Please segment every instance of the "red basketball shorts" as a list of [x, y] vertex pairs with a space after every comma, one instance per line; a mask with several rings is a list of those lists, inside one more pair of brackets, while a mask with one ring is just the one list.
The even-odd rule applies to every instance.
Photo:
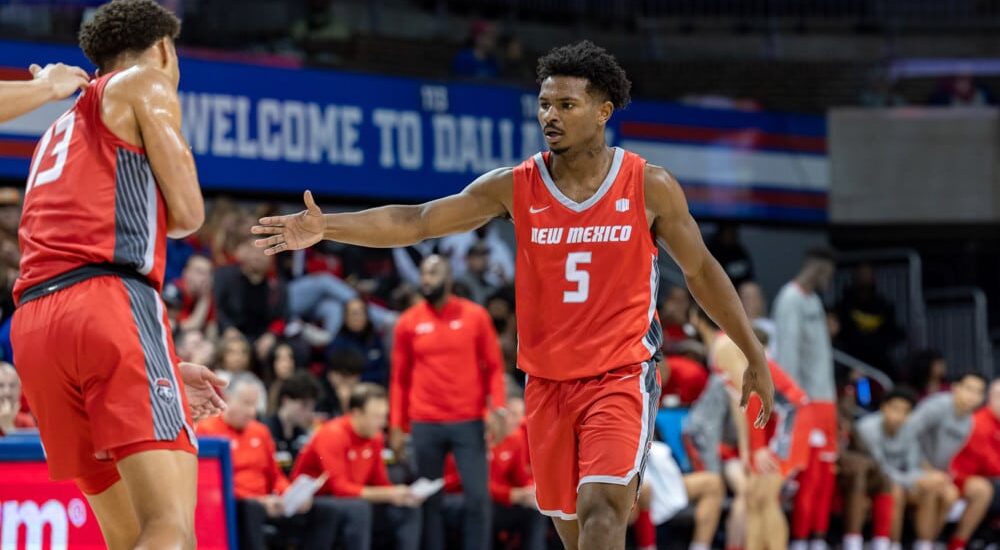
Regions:
[[615, 369], [596, 377], [561, 381], [529, 377], [525, 391], [529, 448], [539, 510], [547, 516], [568, 520], [576, 519], [577, 491], [585, 483], [608, 483], [626, 485], [642, 474], [651, 439], [661, 388], [658, 371], [654, 362], [648, 362]]
[[94, 277], [24, 304], [14, 314], [11, 332], [15, 363], [31, 410], [36, 416], [52, 480], [76, 479], [85, 492], [99, 492], [117, 481], [116, 461], [141, 450], [166, 449], [196, 452], [196, 444], [165, 311], [157, 291], [142, 282], [111, 276]]

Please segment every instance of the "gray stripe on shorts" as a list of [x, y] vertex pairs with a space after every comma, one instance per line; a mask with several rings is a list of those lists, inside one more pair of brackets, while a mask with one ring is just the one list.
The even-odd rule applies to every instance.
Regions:
[[648, 396], [647, 411], [648, 415], [647, 420], [649, 428], [647, 434], [646, 441], [641, 443], [643, 446], [643, 457], [641, 461], [638, 473], [640, 487], [648, 456], [650, 444], [653, 439], [653, 435], [655, 430], [655, 421], [659, 406], [661, 394], [661, 387], [657, 382], [657, 365], [656, 361], [651, 360], [647, 362], [648, 367], [644, 383]]
[[157, 441], [171, 441], [177, 438], [179, 431], [185, 427], [185, 420], [178, 405], [180, 398], [171, 360], [163, 344], [162, 331], [162, 319], [158, 318], [156, 302], [159, 298], [154, 289], [144, 283], [127, 279], [121, 279], [128, 293], [134, 319], [139, 332], [140, 344], [143, 350], [149, 390], [148, 394], [153, 415], [154, 436]]

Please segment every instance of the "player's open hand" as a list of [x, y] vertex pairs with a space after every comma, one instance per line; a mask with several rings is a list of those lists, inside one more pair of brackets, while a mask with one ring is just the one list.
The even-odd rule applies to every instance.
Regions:
[[773, 405], [773, 398], [774, 390], [767, 361], [762, 356], [760, 360], [751, 361], [744, 372], [742, 384], [742, 394], [740, 406], [744, 410], [748, 406], [751, 395], [755, 393], [759, 396], [762, 404], [761, 410], [754, 423], [754, 428], [763, 429], [770, 417]]
[[66, 65], [61, 63], [47, 65], [43, 68], [34, 63], [28, 68], [35, 80], [44, 80], [49, 84], [56, 99], [63, 99], [75, 93], [78, 89], [85, 88], [89, 82], [89, 77], [85, 71], [79, 67]]
[[227, 407], [225, 402], [220, 395], [220, 391], [227, 386], [228, 382], [222, 379], [211, 370], [204, 366], [185, 362], [181, 362], [179, 366], [184, 383], [192, 416], [195, 421], [208, 417], [218, 415], [225, 411]]
[[307, 190], [304, 194], [304, 200], [306, 209], [296, 214], [261, 218], [258, 225], [252, 227], [251, 232], [256, 235], [272, 235], [268, 237], [255, 240], [256, 247], [265, 249], [265, 254], [272, 255], [288, 250], [296, 250], [311, 246], [323, 239], [325, 224], [323, 213], [313, 199], [311, 192]]

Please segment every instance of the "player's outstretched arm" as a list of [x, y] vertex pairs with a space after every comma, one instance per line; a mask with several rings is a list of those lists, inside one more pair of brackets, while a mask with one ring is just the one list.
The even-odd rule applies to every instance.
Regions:
[[382, 248], [408, 246], [427, 239], [471, 230], [509, 212], [513, 191], [513, 177], [511, 168], [498, 168], [479, 177], [460, 193], [419, 205], [391, 205], [351, 213], [323, 214], [308, 190], [304, 197], [306, 209], [296, 214], [263, 218], [252, 229], [252, 234], [269, 236], [255, 241], [256, 247], [265, 248], [266, 254], [274, 254], [284, 251], [305, 248], [325, 239], [362, 246]]
[[186, 140], [181, 131], [181, 108], [175, 84], [166, 75], [151, 69], [130, 69], [128, 73], [123, 75], [120, 89], [106, 92], [106, 99], [111, 93], [120, 94], [131, 107], [138, 125], [142, 144], [166, 204], [168, 236], [175, 239], [187, 236], [199, 229], [204, 221], [204, 204], [193, 156]]
[[663, 168], [647, 164], [645, 175], [646, 208], [652, 213], [654, 233], [683, 271], [687, 285], [693, 296], [709, 315], [742, 350], [749, 362], [743, 378], [741, 406], [746, 407], [751, 393], [758, 393], [763, 405], [762, 410], [755, 423], [756, 427], [762, 427], [769, 417], [773, 401], [773, 386], [763, 349], [754, 334], [734, 287], [719, 263], [710, 253], [705, 245], [698, 227], [691, 214], [679, 183]]
[[46, 65], [44, 69], [34, 63], [29, 69], [34, 78], [27, 81], [0, 81], [0, 123], [27, 113], [41, 106], [49, 101], [63, 99], [71, 95], [79, 89], [87, 86], [89, 79], [87, 73], [81, 68], [58, 63]]

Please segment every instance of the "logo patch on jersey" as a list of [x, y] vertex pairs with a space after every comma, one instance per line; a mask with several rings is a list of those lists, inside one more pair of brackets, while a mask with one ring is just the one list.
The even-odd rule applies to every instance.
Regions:
[[529, 207], [529, 212], [530, 214], [534, 214], [539, 213], [548, 209], [551, 206], [547, 206], [540, 208], [536, 208], [532, 206], [533, 207]]
[[156, 379], [154, 383], [155, 393], [159, 398], [168, 403], [173, 401], [175, 394], [172, 383], [168, 380], [162, 377]]
[[615, 208], [617, 212], [627, 212], [629, 209], [629, 199], [623, 198], [617, 200], [615, 204]]

